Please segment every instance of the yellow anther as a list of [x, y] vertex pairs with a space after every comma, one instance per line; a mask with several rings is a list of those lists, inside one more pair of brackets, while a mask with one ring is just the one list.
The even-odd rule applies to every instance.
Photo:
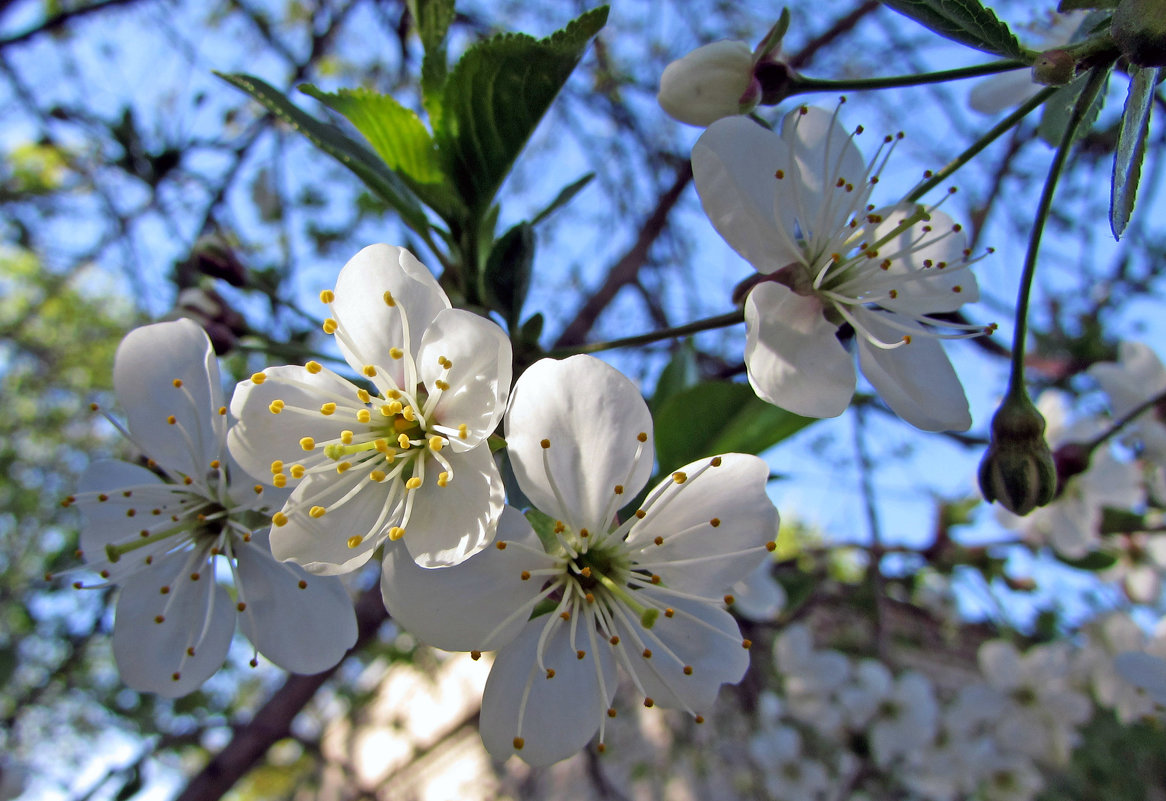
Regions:
[[380, 470], [372, 470], [369, 475], [370, 480], [375, 482], [379, 482], [384, 481], [386, 477], [386, 473]]
[[416, 414], [412, 406], [405, 406], [401, 412], [401, 416], [413, 423], [416, 419]]
[[443, 355], [438, 358], [439, 365], [445, 369], [449, 370], [452, 366], [452, 362], [446, 357]]
[[361, 409], [357, 411], [356, 417], [357, 421], [363, 424], [368, 424], [371, 420], [371, 412], [367, 409]]
[[687, 475], [682, 471], [677, 471], [672, 474], [673, 480], [678, 484], [683, 484], [687, 479]]
[[398, 399], [401, 397], [401, 393], [396, 389], [390, 389], [386, 394], [385, 392], [385, 397], [391, 399]]
[[576, 650], [576, 656], [578, 660], [583, 660], [587, 653], [583, 650]]
[[652, 698], [646, 697], [643, 702], [644, 707], [648, 708], [652, 708], [655, 702]]
[[388, 453], [389, 449], [388, 444], [386, 440], [382, 438], [377, 438], [373, 443], [376, 450], [382, 453]]
[[273, 414], [279, 414], [283, 410], [285, 406], [285, 401], [278, 399], [271, 401], [268, 407], [270, 412]]
[[512, 744], [515, 750], [521, 750], [524, 746], [525, 742], [522, 737], [513, 737]]
[[371, 400], [371, 395], [366, 389], [360, 388], [356, 393], [359, 400], [363, 403], [369, 403]]
[[168, 424], [173, 425], [175, 425], [177, 421], [176, 417], [173, 415], [169, 415], [166, 419]]
[[481, 651], [477, 650], [473, 650], [470, 652], [470, 656], [473, 661], [478, 661], [481, 657]]
[[90, 403], [89, 407], [91, 411], [95, 412], [99, 410], [99, 406], [98, 404], [94, 402], [95, 403]]
[[293, 478], [298, 479], [302, 479], [306, 472], [306, 468], [302, 465], [293, 465], [290, 469], [290, 473]]
[[410, 448], [411, 444], [410, 440], [407, 434], [402, 433], [398, 437], [397, 441], [398, 445], [401, 449], [406, 449]]
[[467, 439], [468, 435], [468, 429], [467, 425], [463, 423], [458, 425], [458, 437], [463, 440]]
[[666, 608], [664, 611], [665, 618], [673, 618], [675, 613], [674, 609], [670, 608]]
[[543, 449], [549, 449], [551, 446], [550, 440], [545, 438], [540, 441], [540, 444]]
[[496, 543], [496, 548], [501, 551], [506, 550], [507, 546], [507, 541], [500, 541]]
[[288, 517], [282, 512], [278, 512], [272, 516], [272, 520], [273, 524], [278, 527], [286, 525], [288, 521]]
[[440, 472], [437, 480], [437, 484], [439, 487], [443, 487], [447, 486], [450, 478], [450, 474], [446, 471]]
[[527, 581], [532, 577], [529, 571], [523, 570], [520, 575], [521, 580]]
[[430, 437], [428, 444], [430, 449], [434, 451], [440, 451], [443, 447], [445, 443], [445, 438], [435, 435]]
[[221, 416], [226, 416], [227, 412], [227, 407], [225, 406], [220, 406], [218, 410], [218, 414]]
[[401, 527], [395, 526], [390, 528], [388, 535], [390, 540], [397, 541], [404, 537], [405, 533], [405, 529]]
[[728, 606], [735, 603], [735, 597], [731, 594], [726, 594], [723, 598], [724, 603]]
[[648, 436], [646, 432], [641, 432], [637, 434], [637, 440], [642, 443], [647, 441]]
[[719, 467], [723, 462], [722, 456], [717, 456], [712, 459], [710, 463], [712, 467]]
[[333, 291], [325, 289], [321, 291], [319, 296], [322, 303], [329, 304], [333, 303], [335, 299], [335, 295]]
[[768, 552], [772, 552], [776, 550], [776, 541], [770, 541], [765, 544], [765, 547]]
[[332, 402], [327, 402], [322, 404], [320, 410], [321, 414], [328, 416], [334, 414], [337, 407], [336, 403]]
[[547, 668], [545, 674], [547, 679], [552, 679], [555, 675], [555, 671], [551, 668]]
[[327, 510], [324, 507], [316, 505], [311, 507], [309, 511], [309, 515], [314, 519], [318, 519], [324, 516]]
[[309, 373], [314, 374], [318, 374], [323, 371], [323, 366], [318, 362], [312, 360], [305, 363], [305, 368]]
[[414, 476], [407, 480], [405, 485], [407, 489], [412, 490], [418, 489], [422, 486], [422, 482], [421, 478]]
[[254, 384], [259, 385], [263, 383], [266, 379], [266, 375], [262, 372], [257, 372], [251, 375], [251, 380]]
[[394, 400], [382, 407], [382, 413], [386, 413], [388, 415], [395, 415], [400, 413], [404, 407], [399, 401]]
[[312, 451], [315, 446], [315, 442], [313, 438], [307, 436], [300, 439], [299, 443], [301, 447], [304, 451]]
[[216, 470], [220, 468], [221, 464], [220, 460], [216, 459], [211, 461], [210, 466], [211, 469]]
[[363, 541], [363, 537], [357, 535], [348, 538], [346, 542], [348, 548], [353, 549], [359, 546]]
[[175, 388], [180, 388], [183, 386], [183, 382], [181, 379], [175, 378], [172, 383]]
[[752, 648], [752, 641], [748, 639], [743, 639], [741, 644], [743, 649], [748, 650]]
[[[238, 602], [236, 606], [237, 611], [241, 612], [245, 611], [246, 607], [245, 602]], [[188, 655], [192, 650], [194, 649], [188, 649]]]
[[910, 335], [904, 335], [901, 341], [905, 344], [909, 344], [913, 341]]
[[322, 324], [322, 328], [325, 333], [330, 335], [335, 333], [338, 328], [338, 322], [332, 318], [326, 318]]
[[350, 430], [343, 430], [340, 436], [341, 442], [345, 445], [351, 445], [354, 435], [354, 433]]
[[337, 464], [335, 469], [338, 474], [342, 474], [352, 467], [350, 462], [345, 461]]
[[712, 527], [718, 527], [721, 523], [719, 518], [713, 517], [709, 522]]
[[654, 544], [658, 546], [662, 546], [665, 540], [662, 536], [658, 535], [653, 540]]
[[383, 299], [386, 305], [393, 307], [396, 305], [396, 302], [392, 295], [390, 291], [386, 290], [383, 294]]
[[404, 355], [403, 351], [399, 348], [395, 347], [390, 347], [389, 354], [392, 359], [397, 360], [401, 359]]
[[437, 389], [442, 391], [446, 391], [450, 389], [450, 385], [446, 381], [439, 379], [435, 380], [435, 385]]
[[702, 715], [696, 715], [694, 718], [694, 723], [698, 724], [702, 724], [706, 721]]
[[274, 486], [278, 488], [282, 488], [286, 487], [287, 481], [287, 476], [282, 473], [273, 476], [272, 482]]
[[624, 492], [624, 486], [616, 484], [614, 488], [614, 494], [618, 495], [622, 495]]
[[371, 378], [376, 376], [377, 372], [377, 369], [375, 365], [365, 365], [362, 370], [363, 374], [367, 377]]
[[689, 665], [685, 665], [683, 669], [683, 674], [689, 676], [693, 675], [693, 667]]
[[298, 588], [302, 590], [307, 588], [307, 583], [306, 581], [301, 579], [298, 583]]

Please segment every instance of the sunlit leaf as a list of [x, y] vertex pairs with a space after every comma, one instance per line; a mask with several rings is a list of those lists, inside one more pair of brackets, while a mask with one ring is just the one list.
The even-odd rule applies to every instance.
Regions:
[[982, 51], [1006, 57], [1017, 58], [1023, 54], [1019, 43], [1006, 24], [1000, 21], [992, 11], [975, 0], [884, 0], [884, 4], [947, 38]]

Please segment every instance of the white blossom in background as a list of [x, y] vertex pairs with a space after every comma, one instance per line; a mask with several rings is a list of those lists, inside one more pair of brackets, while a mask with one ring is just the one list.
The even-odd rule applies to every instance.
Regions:
[[[1119, 345], [1119, 362], [1101, 362], [1091, 365], [1087, 372], [1101, 387], [1108, 397], [1115, 417], [1120, 419], [1153, 398], [1166, 393], [1166, 369], [1154, 351], [1144, 344], [1126, 341]], [[1166, 424], [1161, 421], [1159, 408], [1152, 408], [1147, 410], [1126, 427], [1121, 435], [1124, 442], [1140, 445], [1145, 456], [1160, 466], [1166, 466]]]
[[[1105, 445], [1093, 450], [1088, 468], [1082, 473], [1070, 477], [1058, 496], [1046, 506], [1038, 508], [1022, 518], [1001, 510], [997, 513], [1002, 525], [1021, 532], [1027, 541], [1035, 546], [1049, 545], [1068, 558], [1080, 558], [1102, 546], [1100, 526], [1104, 507], [1129, 510], [1141, 503], [1143, 498], [1141, 471], [1135, 464], [1119, 462]], [[1104, 430], [1105, 423], [1098, 418], [1087, 418], [1070, 423], [1068, 419], [1068, 403], [1063, 393], [1044, 391], [1035, 403], [1046, 422], [1045, 437], [1051, 449], [1074, 443], [1086, 443]]]
[[[1021, 104], [1041, 91], [1045, 87], [1033, 79], [1031, 68], [1025, 67], [1016, 70], [989, 77], [977, 82], [970, 92], [968, 100], [970, 108], [982, 114], [992, 115]], [[1027, 27], [1033, 33], [1031, 49], [1042, 51], [1061, 47], [1069, 43], [1087, 15], [1088, 11], [1074, 11], [1064, 14], [1047, 12], [1043, 20]]]
[[314, 361], [301, 366], [270, 367], [238, 385], [230, 407], [240, 421], [229, 436], [232, 455], [256, 478], [270, 485], [295, 487], [283, 508], [273, 516], [272, 549], [277, 558], [296, 562], [315, 574], [339, 574], [357, 569], [383, 542], [402, 539], [413, 559], [427, 568], [457, 564], [491, 542], [503, 504], [503, 485], [486, 441], [503, 415], [511, 376], [511, 346], [499, 326], [468, 311], [454, 309], [430, 272], [405, 249], [380, 244], [361, 250], [340, 272], [335, 289], [320, 293], [333, 313], [324, 323], [351, 368], [367, 385], [358, 385]]
[[[277, 665], [294, 672], [317, 673], [336, 664], [356, 640], [357, 628], [352, 604], [340, 581], [309, 576], [298, 568], [274, 561], [267, 546], [265, 515], [282, 501], [282, 494], [253, 483], [229, 460], [225, 446], [228, 422], [217, 362], [205, 332], [190, 320], [180, 320], [136, 328], [123, 339], [115, 357], [114, 390], [127, 419], [123, 431], [139, 451], [145, 465], [114, 461], [94, 462], [83, 474], [78, 493], [69, 499], [82, 513], [81, 547], [84, 561], [109, 584], [119, 585], [112, 645], [122, 679], [133, 688], [176, 698], [194, 690], [223, 665], [237, 622], [257, 650]], [[234, 578], [234, 599], [217, 580], [215, 567], [225, 562]]]
[[733, 585], [730, 591], [734, 598], [733, 610], [750, 621], [762, 622], [775, 619], [788, 602], [785, 590], [773, 575], [773, 561], [764, 559], [750, 575]]
[[851, 667], [845, 656], [837, 651], [815, 649], [809, 629], [802, 624], [788, 626], [777, 639], [774, 646], [774, 659], [778, 673], [782, 678], [785, 697], [790, 716], [824, 734], [835, 734], [844, 728], [846, 707], [841, 701], [841, 694], [851, 681]]
[[452, 650], [498, 650], [484, 692], [480, 728], [485, 747], [497, 760], [516, 754], [533, 766], [548, 765], [580, 751], [598, 732], [602, 751], [606, 724], [614, 716], [617, 667], [630, 679], [644, 705], [684, 710], [701, 722], [722, 684], [740, 681], [747, 667], [749, 645], [725, 607], [734, 601], [728, 589], [752, 572], [774, 547], [779, 515], [765, 492], [770, 469], [754, 455], [727, 454], [698, 461], [673, 473], [648, 493], [641, 506], [623, 520], [617, 514], [646, 484], [653, 467], [652, 421], [645, 403], [633, 383], [607, 364], [586, 355], [559, 361], [545, 359], [530, 367], [516, 383], [506, 418], [507, 448], [520, 489], [530, 500], [543, 527], [541, 541], [521, 513], [506, 511], [494, 547], [440, 572], [422, 570], [394, 543], [387, 547], [381, 587], [389, 613], [424, 641]]
[[1133, 651], [1120, 654], [1115, 658], [1114, 666], [1121, 679], [1147, 694], [1150, 699], [1161, 708], [1166, 708], [1166, 658], [1141, 651]]
[[666, 113], [678, 121], [691, 125], [705, 127], [720, 118], [749, 113], [761, 99], [761, 86], [754, 74], [755, 58], [752, 50], [746, 42], [725, 40], [712, 43], [699, 47], [666, 67], [661, 77], [657, 101]]
[[779, 135], [745, 118], [727, 118], [713, 123], [693, 147], [692, 159], [695, 182], [705, 211], [719, 234], [763, 276], [744, 302], [747, 333], [745, 360], [751, 385], [762, 399], [801, 415], [832, 418], [846, 410], [857, 386], [853, 359], [837, 336], [842, 325], [853, 330], [861, 371], [895, 413], [913, 425], [927, 431], [966, 430], [972, 422], [965, 394], [939, 340], [979, 336], [985, 327], [941, 321], [930, 315], [954, 311], [978, 298], [978, 284], [968, 268], [973, 260], [961, 227], [936, 207], [905, 202], [880, 208], [868, 203], [894, 137], [887, 137], [870, 163], [865, 162], [853, 138], [832, 112], [805, 106], [786, 115]]
[[918, 672], [906, 671], [896, 677], [868, 723], [871, 747], [875, 762], [884, 769], [930, 745], [937, 731], [939, 710], [934, 688], [930, 680]]
[[754, 765], [764, 773], [766, 790], [770, 797], [787, 801], [818, 801], [825, 798], [835, 784], [823, 763], [803, 753], [801, 736], [795, 728], [778, 724], [761, 728], [748, 742], [748, 751]]
[[1103, 707], [1112, 709], [1119, 720], [1129, 724], [1153, 712], [1153, 704], [1145, 692], [1125, 681], [1115, 667], [1115, 660], [1121, 653], [1143, 650], [1146, 645], [1146, 636], [1138, 625], [1127, 613], [1114, 612], [1090, 622], [1084, 629], [1085, 642], [1076, 654], [1073, 667], [1079, 675], [1079, 682], [1090, 689], [1097, 702]]
[[1009, 641], [991, 640], [981, 645], [978, 654], [981, 671], [989, 684], [1009, 699], [995, 724], [997, 741], [1002, 751], [1019, 753], [1056, 764], [1065, 764], [1080, 738], [1079, 728], [1091, 717], [1093, 707], [1089, 699], [1074, 687], [1071, 681], [1069, 645], [1062, 643], [1035, 646], [1022, 655]]

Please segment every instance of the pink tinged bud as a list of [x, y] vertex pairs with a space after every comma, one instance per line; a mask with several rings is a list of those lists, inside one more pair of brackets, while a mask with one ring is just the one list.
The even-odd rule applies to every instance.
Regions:
[[1055, 497], [1057, 486], [1057, 472], [1053, 457], [1044, 438], [1045, 421], [1026, 394], [1008, 396], [993, 418], [991, 429], [991, 442], [979, 468], [979, 482], [982, 495], [990, 502], [997, 502], [1014, 514], [1024, 516], [1037, 507], [1046, 505]]
[[1069, 53], [1062, 49], [1053, 49], [1041, 53], [1032, 68], [1032, 78], [1035, 83], [1053, 86], [1060, 86], [1070, 83], [1076, 75], [1076, 59]]
[[738, 41], [720, 41], [700, 47], [667, 66], [661, 78], [658, 101], [665, 112], [678, 121], [697, 126], [707, 126], [718, 119], [745, 113], [753, 109], [761, 99], [761, 86], [754, 76], [753, 53], [746, 43]]

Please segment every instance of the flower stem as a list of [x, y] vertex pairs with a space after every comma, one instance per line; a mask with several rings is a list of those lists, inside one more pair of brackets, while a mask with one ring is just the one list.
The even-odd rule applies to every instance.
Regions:
[[743, 322], [743, 312], [739, 309], [734, 311], [675, 327], [619, 339], [553, 350], [548, 355], [553, 358], [560, 358], [576, 354], [584, 354], [619, 348], [636, 346], [738, 324]]
[[1145, 400], [1113, 422], [1110, 427], [1088, 442], [1084, 446], [1089, 453], [1120, 432], [1137, 418], [1147, 411], [1166, 401], [1166, 392], [1161, 392]]
[[966, 150], [933, 175], [924, 180], [908, 193], [904, 200], [911, 202], [916, 202], [937, 185], [941, 183], [998, 138], [1011, 129], [1022, 119], [1043, 103], [1056, 92], [1058, 87], [1047, 87], [1031, 98], [991, 129]]
[[1025, 344], [1027, 328], [1027, 312], [1043, 228], [1049, 213], [1058, 180], [1073, 144], [1077, 131], [1106, 79], [1109, 69], [1107, 65], [1095, 68], [1090, 72], [1088, 82], [1077, 99], [1050, 167], [1038, 206], [1032, 229], [1021, 276], [1017, 304], [1008, 395], [1024, 394], [1024, 376]]
[[915, 86], [988, 75], [1011, 70], [1029, 67], [1030, 63], [1023, 60], [1009, 59], [973, 66], [927, 73], [869, 78], [834, 80], [826, 80], [797, 76], [792, 81], [790, 93], [848, 91], [858, 91]]

